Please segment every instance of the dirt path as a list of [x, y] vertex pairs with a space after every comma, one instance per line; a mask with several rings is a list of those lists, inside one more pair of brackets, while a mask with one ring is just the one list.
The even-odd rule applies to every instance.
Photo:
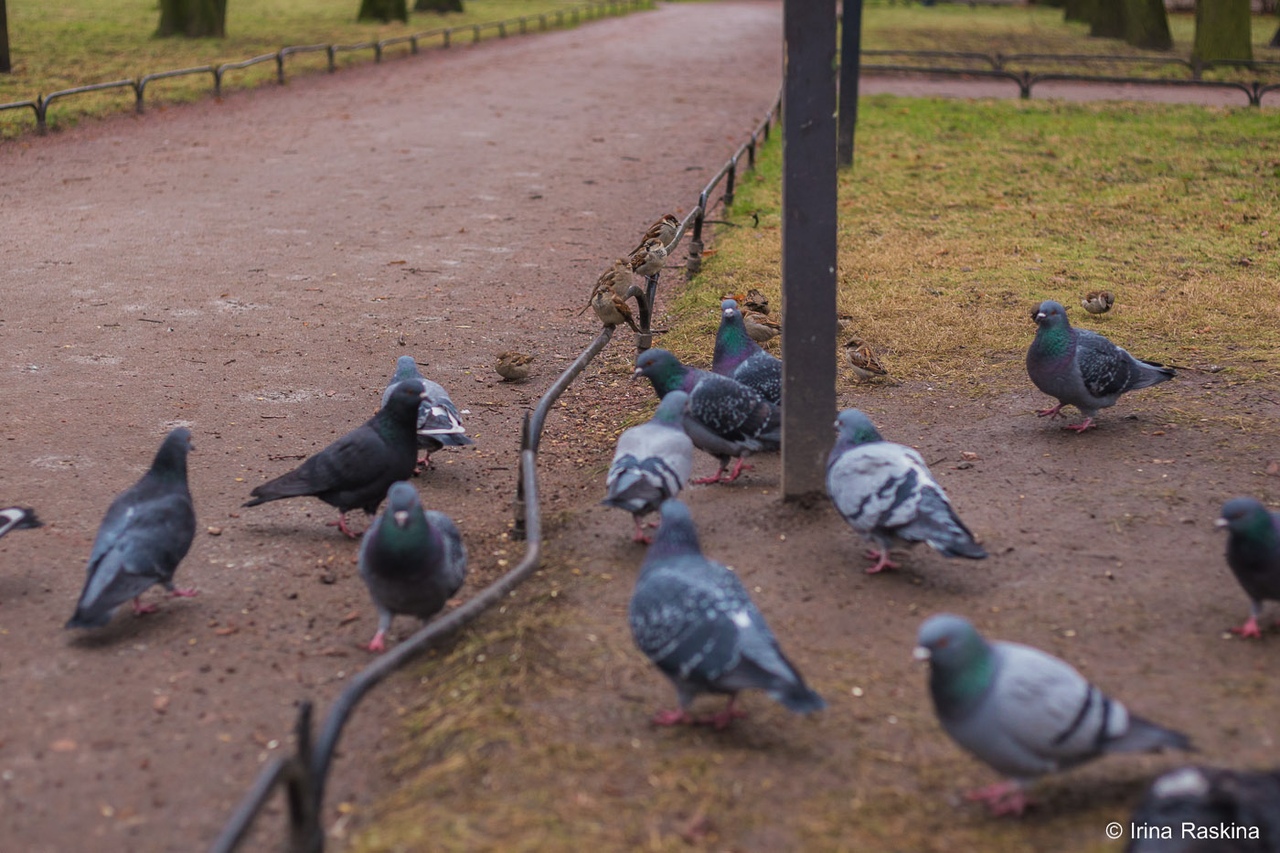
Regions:
[[[695, 202], [697, 188], [754, 126], [778, 92], [779, 13], [776, 3], [682, 4], [560, 32], [372, 65], [192, 106], [92, 124], [67, 133], [0, 146], [0, 264], [6, 292], [0, 334], [5, 347], [4, 500], [35, 505], [49, 526], [0, 541], [0, 776], [7, 850], [198, 850], [212, 839], [271, 751], [287, 738], [299, 699], [313, 698], [322, 710], [365, 657], [374, 616], [352, 562], [356, 547], [326, 526], [330, 508], [309, 499], [239, 510], [252, 484], [284, 471], [371, 414], [398, 354], [414, 353], [465, 409], [475, 451], [439, 454], [437, 467], [420, 481], [427, 505], [448, 507], [467, 537], [478, 583], [522, 550], [499, 539], [510, 517], [520, 414], [599, 328], [576, 313], [600, 272], [656, 217]], [[90, 637], [62, 631], [81, 586], [89, 546], [107, 502], [143, 471], [166, 429], [190, 423], [196, 440], [190, 471], [201, 531], [178, 577], [203, 592], [142, 620], [124, 616]], [[344, 739], [346, 755], [373, 751], [393, 722], [403, 684], [383, 688]], [[374, 788], [372, 760], [342, 760], [328, 802], [365, 802]], [[538, 354], [533, 379], [522, 385], [498, 384], [492, 354], [510, 347]]]

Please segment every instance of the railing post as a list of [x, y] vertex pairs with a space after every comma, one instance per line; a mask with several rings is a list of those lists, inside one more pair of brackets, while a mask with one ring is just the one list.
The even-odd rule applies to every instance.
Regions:
[[318, 790], [312, 771], [312, 702], [305, 701], [301, 704], [295, 727], [297, 746], [287, 777], [286, 793], [289, 813], [289, 853], [322, 853], [324, 844], [324, 835], [320, 820], [320, 812], [322, 805], [317, 799]]
[[140, 78], [134, 81], [133, 87], [135, 94], [135, 110], [136, 114], [144, 114], [144, 92], [146, 83]]
[[[521, 466], [517, 466], [517, 493], [513, 508], [514, 514], [514, 522], [510, 535], [511, 539], [522, 541], [527, 538], [526, 517], [526, 500], [524, 479], [522, 475]], [[523, 417], [521, 430], [520, 453], [522, 459], [525, 451], [531, 449], [530, 420], [530, 413], [526, 411]]]
[[735, 155], [730, 162], [726, 174], [725, 188], [723, 196], [723, 205], [726, 209], [733, 204], [735, 189], [736, 173], [738, 157]]
[[690, 236], [685, 266], [686, 272], [686, 278], [691, 278], [701, 271], [701, 260], [703, 249], [702, 231], [707, 202], [707, 195], [705, 189], [700, 195], [698, 206], [693, 223], [693, 232]]
[[282, 49], [275, 54], [277, 70], [277, 80], [278, 84], [283, 85], [285, 82], [284, 69], [284, 51]]

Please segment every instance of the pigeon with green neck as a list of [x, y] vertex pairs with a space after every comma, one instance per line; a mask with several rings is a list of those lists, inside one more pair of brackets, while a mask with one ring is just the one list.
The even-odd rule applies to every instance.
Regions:
[[1247, 497], [1239, 497], [1225, 502], [1214, 525], [1228, 530], [1226, 556], [1229, 567], [1250, 600], [1250, 617], [1241, 627], [1229, 629], [1244, 638], [1260, 639], [1262, 635], [1257, 623], [1264, 600], [1280, 600], [1280, 515], [1271, 512], [1258, 500]]
[[759, 393], [774, 406], [781, 406], [782, 374], [782, 361], [761, 348], [749, 335], [745, 326], [743, 316], [736, 301], [731, 298], [721, 302], [721, 319], [715, 340], [712, 363], [712, 372], [734, 379]]

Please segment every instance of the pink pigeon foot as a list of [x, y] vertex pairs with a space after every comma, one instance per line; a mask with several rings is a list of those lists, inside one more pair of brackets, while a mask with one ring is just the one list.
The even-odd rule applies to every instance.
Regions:
[[1048, 417], [1052, 419], [1061, 416], [1060, 411], [1064, 404], [1060, 403], [1057, 405], [1049, 408], [1038, 410], [1035, 412], [1038, 417]]
[[139, 598], [134, 598], [132, 603], [133, 607], [133, 613], [137, 616], [141, 616], [156, 612], [160, 609], [155, 603], [147, 604], [142, 604]]
[[635, 525], [635, 530], [633, 536], [633, 542], [644, 544], [648, 545], [652, 543], [652, 539], [644, 530], [645, 525], [641, 524], [637, 518]]
[[866, 573], [870, 574], [874, 574], [886, 569], [895, 569], [899, 568], [899, 564], [890, 560], [890, 549], [881, 550], [874, 548], [869, 548], [866, 553], [865, 557], [876, 561], [874, 565], [866, 569]]
[[177, 598], [194, 597], [199, 595], [199, 590], [195, 588], [174, 588], [168, 592], [169, 597]]
[[1076, 424], [1072, 424], [1064, 426], [1063, 429], [1074, 431], [1078, 434], [1082, 433], [1091, 428], [1097, 428], [1091, 416], [1088, 416], [1083, 422]]
[[992, 816], [1021, 815], [1032, 802], [1018, 783], [1010, 780], [967, 792], [964, 797], [968, 800], [985, 803]]
[[731, 725], [734, 719], [747, 717], [747, 712], [734, 707], [735, 697], [730, 697], [728, 704], [723, 710], [715, 714], [697, 719], [698, 724], [708, 725], [717, 730], [722, 730]]
[[653, 717], [651, 721], [653, 725], [666, 727], [669, 726], [693, 724], [695, 721], [687, 712], [682, 709], [677, 709], [673, 710], [665, 710], [657, 712]]
[[1262, 639], [1262, 634], [1257, 623], [1256, 617], [1251, 615], [1247, 621], [1241, 626], [1237, 628], [1229, 628], [1230, 633], [1238, 635], [1243, 639], [1255, 638], [1256, 639]]
[[384, 639], [385, 635], [383, 631], [378, 630], [367, 646], [368, 651], [376, 653], [380, 653], [385, 651], [385, 643]]
[[714, 484], [722, 481], [725, 468], [719, 468], [713, 477], [696, 478], [689, 481], [695, 484]]
[[340, 513], [339, 519], [335, 522], [326, 522], [326, 526], [336, 526], [345, 535], [351, 539], [356, 539], [360, 537], [360, 535], [353, 532], [348, 528], [345, 522], [345, 513]]
[[732, 482], [735, 481], [744, 470], [752, 470], [754, 466], [747, 464], [744, 458], [739, 457], [732, 471], [726, 481]]

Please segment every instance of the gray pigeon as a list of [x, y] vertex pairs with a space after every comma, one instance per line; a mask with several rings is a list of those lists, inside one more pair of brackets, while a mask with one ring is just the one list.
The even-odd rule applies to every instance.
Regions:
[[933, 477], [920, 454], [911, 448], [884, 440], [866, 415], [857, 409], [849, 409], [840, 413], [835, 423], [838, 439], [829, 454], [826, 473], [826, 489], [836, 509], [855, 531], [874, 543], [867, 556], [877, 562], [866, 571], [872, 573], [897, 566], [890, 558], [890, 547], [895, 539], [911, 544], [923, 541], [945, 556], [984, 559], [987, 555], [958, 516], [942, 488]]
[[[1125, 849], [1126, 853], [1277, 853], [1280, 849], [1280, 771], [1254, 772], [1205, 767], [1186, 766], [1165, 773], [1155, 780], [1130, 819], [1130, 826], [1142, 828], [1143, 832], [1132, 837]], [[1224, 827], [1228, 832], [1211, 838], [1183, 831], [1187, 824], [1198, 829]]]
[[782, 382], [782, 361], [761, 348], [749, 335], [745, 326], [743, 316], [736, 301], [731, 298], [721, 302], [722, 314], [713, 349], [712, 372], [730, 377], [755, 390], [775, 406], [781, 406]]
[[132, 598], [134, 612], [139, 615], [157, 610], [156, 605], [141, 605], [138, 598], [153, 585], [160, 584], [174, 596], [196, 596], [194, 589], [178, 589], [172, 581], [176, 570], [194, 540], [196, 518], [187, 480], [187, 458], [192, 438], [187, 428], [176, 428], [164, 439], [149, 469], [139, 481], [112, 501], [99, 527], [87, 566], [87, 580], [72, 618], [65, 624], [68, 629], [106, 626], [116, 608]]
[[[636, 644], [676, 686], [680, 709], [660, 712], [652, 719], [655, 724], [707, 723], [721, 729], [746, 713], [734, 708], [736, 694], [743, 689], [762, 689], [794, 713], [808, 714], [825, 708], [825, 701], [807, 685], [781, 652], [774, 637], [737, 576], [725, 566], [703, 557], [689, 509], [673, 498], [660, 505], [661, 523], [641, 567], [629, 608], [629, 621]], [[692, 718], [688, 709], [696, 695], [706, 692], [729, 695], [726, 709], [707, 718]]]
[[1228, 564], [1250, 601], [1250, 616], [1242, 626], [1230, 630], [1244, 638], [1262, 638], [1257, 622], [1264, 600], [1280, 600], [1280, 514], [1272, 513], [1258, 500], [1244, 496], [1226, 501], [1214, 526], [1227, 528], [1228, 534], [1226, 555]]
[[677, 496], [688, 480], [692, 469], [693, 443], [684, 430], [682, 422], [688, 395], [681, 391], [674, 391], [663, 397], [650, 421], [625, 430], [619, 438], [607, 479], [607, 495], [601, 504], [626, 510], [632, 514], [635, 525], [633, 541], [647, 543], [651, 540], [644, 532], [641, 518], [656, 511], [664, 500]]
[[0, 510], [0, 538], [15, 529], [24, 529], [37, 528], [43, 526], [43, 522], [38, 519], [34, 509], [22, 507], [8, 507]]
[[382, 398], [382, 405], [385, 406], [396, 386], [404, 381], [417, 380], [424, 385], [425, 394], [419, 406], [417, 425], [417, 446], [428, 451], [420, 464], [425, 467], [430, 465], [430, 455], [444, 446], [463, 446], [475, 444], [465, 433], [458, 410], [443, 387], [422, 375], [413, 356], [404, 355], [397, 358], [397, 368]]
[[1169, 748], [1193, 750], [1187, 736], [1161, 727], [1128, 712], [1120, 702], [1108, 697], [1065, 662], [1033, 647], [1007, 642], [987, 642], [967, 620], [949, 613], [929, 617], [920, 627], [915, 657], [931, 662], [930, 690], [941, 725], [954, 741], [1010, 780], [970, 793], [967, 798], [985, 802], [994, 814], [1022, 813], [1028, 803], [1024, 788], [1028, 779], [1063, 770], [1111, 752], [1149, 752]]
[[[779, 450], [781, 440], [781, 412], [757, 392], [732, 379], [682, 364], [676, 356], [668, 351], [654, 348], [638, 355], [634, 377], [647, 376], [660, 399], [672, 391], [681, 390], [689, 394], [684, 423], [685, 430], [696, 447], [716, 457], [720, 464], [715, 477], [693, 479], [698, 484], [735, 480], [743, 470], [751, 468], [744, 461], [750, 453]], [[738, 457], [732, 473], [724, 477], [729, 460]]]
[[340, 514], [337, 526], [348, 537], [357, 538], [345, 525], [345, 513], [358, 507], [370, 515], [374, 514], [392, 483], [410, 478], [416, 466], [416, 426], [419, 403], [425, 393], [417, 380], [409, 380], [398, 384], [374, 417], [305, 460], [296, 469], [256, 487], [251, 492], [253, 499], [242, 505], [248, 507], [280, 499], [302, 496], [314, 496], [337, 508]]
[[1096, 410], [1114, 405], [1123, 393], [1151, 386], [1174, 378], [1175, 370], [1158, 363], [1137, 359], [1098, 333], [1071, 327], [1062, 304], [1045, 300], [1032, 315], [1039, 328], [1026, 356], [1027, 371], [1034, 384], [1043, 392], [1059, 400], [1058, 405], [1037, 411], [1038, 416], [1056, 418], [1064, 405], [1074, 405], [1085, 417], [1083, 422], [1064, 427], [1080, 434], [1094, 425]]
[[417, 490], [408, 482], [401, 481], [392, 485], [388, 493], [386, 510], [377, 516], [364, 536], [359, 551], [359, 570], [379, 614], [378, 628], [367, 649], [378, 653], [385, 649], [384, 638], [396, 614], [412, 615], [426, 621], [442, 610], [448, 600], [462, 587], [466, 574], [466, 551], [457, 527], [449, 517], [438, 511], [423, 511]]

